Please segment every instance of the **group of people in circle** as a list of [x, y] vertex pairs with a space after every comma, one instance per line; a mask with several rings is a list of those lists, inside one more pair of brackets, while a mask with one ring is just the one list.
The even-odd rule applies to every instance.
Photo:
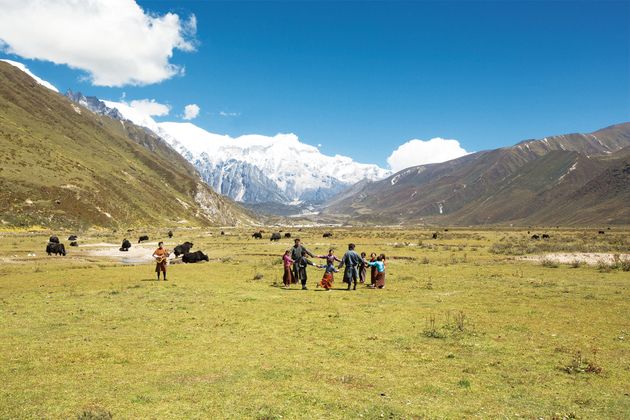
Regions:
[[[293, 247], [286, 250], [282, 258], [284, 271], [283, 276], [283, 287], [288, 288], [293, 284], [301, 284], [302, 290], [307, 290], [307, 267], [310, 265], [324, 270], [323, 277], [316, 286], [330, 291], [334, 282], [334, 274], [343, 269], [343, 282], [347, 284], [347, 290], [356, 290], [357, 284], [366, 284], [367, 287], [375, 289], [383, 289], [385, 285], [385, 276], [386, 258], [384, 254], [371, 253], [368, 261], [366, 252], [359, 253], [355, 251], [355, 243], [350, 243], [341, 260], [334, 254], [334, 250], [330, 249], [327, 255], [314, 255], [302, 245], [300, 238], [295, 238]], [[324, 259], [326, 264], [315, 264], [306, 257]], [[367, 270], [370, 266], [370, 282], [367, 284]]]

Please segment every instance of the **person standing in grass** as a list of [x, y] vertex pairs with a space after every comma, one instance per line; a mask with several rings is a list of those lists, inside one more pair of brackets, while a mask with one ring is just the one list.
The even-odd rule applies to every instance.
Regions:
[[286, 288], [291, 287], [289, 286], [297, 280], [293, 276], [292, 270], [292, 266], [294, 262], [290, 255], [291, 251], [287, 248], [283, 257], [283, 265], [284, 269], [283, 280], [283, 286]]
[[298, 273], [297, 278], [301, 282], [302, 290], [307, 290], [307, 285], [306, 287], [307, 279], [307, 265], [316, 266], [315, 264], [306, 258], [307, 252], [306, 250], [303, 250], [301, 255], [295, 262], [294, 266], [298, 266]]
[[330, 248], [327, 255], [323, 255], [317, 256], [317, 258], [324, 259], [326, 259], [326, 265], [334, 265], [335, 262], [342, 262], [339, 258], [334, 255], [334, 250]]
[[291, 259], [294, 261], [293, 266], [293, 276], [295, 281], [298, 281], [299, 277], [299, 269], [297, 261], [302, 257], [303, 253], [305, 253], [309, 256], [313, 258], [315, 256], [311, 252], [306, 249], [301, 243], [300, 238], [294, 238], [294, 245], [291, 249]]
[[[377, 268], [376, 266], [372, 266], [370, 267], [371, 271], [371, 281], [370, 286], [373, 287], [374, 287], [377, 274]], [[369, 262], [375, 262], [377, 257], [376, 253], [371, 253]]]
[[152, 256], [156, 261], [156, 266], [155, 270], [157, 274], [157, 280], [160, 281], [160, 272], [162, 272], [164, 281], [167, 281], [166, 274], [166, 270], [168, 261], [168, 257], [170, 254], [168, 250], [163, 246], [163, 242], [160, 241], [158, 244], [158, 247], [154, 252]]
[[366, 279], [367, 271], [367, 267], [366, 254], [367, 253], [363, 252], [359, 255], [361, 255], [361, 261], [358, 268], [359, 272], [359, 283], [364, 284]]
[[384, 254], [382, 254], [377, 257], [376, 261], [372, 262], [368, 262], [367, 264], [372, 267], [376, 267], [377, 271], [377, 275], [376, 276], [374, 285], [370, 285], [371, 288], [376, 288], [383, 289], [385, 286], [385, 261], [386, 259]]
[[348, 250], [341, 259], [341, 263], [339, 264], [338, 269], [345, 267], [343, 282], [348, 284], [347, 288], [349, 291], [353, 283], [355, 291], [358, 279], [358, 268], [362, 260], [360, 255], [355, 251], [354, 252], [355, 246], [353, 242], [348, 245]]
[[322, 279], [316, 287], [322, 287], [329, 291], [333, 284], [334, 280], [334, 273], [339, 271], [334, 267], [335, 261], [340, 262], [342, 261], [334, 255], [333, 249], [329, 249], [328, 255], [318, 256], [318, 258], [326, 259], [325, 271]]

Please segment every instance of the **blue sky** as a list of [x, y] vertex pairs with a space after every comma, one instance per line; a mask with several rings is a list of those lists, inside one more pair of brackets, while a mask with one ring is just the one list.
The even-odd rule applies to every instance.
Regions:
[[171, 114], [156, 120], [180, 120], [185, 104], [198, 104], [202, 112], [192, 122], [212, 132], [236, 135], [252, 133], [271, 135], [281, 132], [293, 132], [308, 144], [322, 144], [322, 153], [348, 155], [359, 161], [387, 166], [386, 160], [392, 150], [411, 139], [429, 140], [434, 137], [457, 139], [468, 152], [514, 144], [521, 140], [571, 132], [587, 132], [630, 119], [630, 2], [518, 2], [227, 2], [205, 1], [139, 1], [145, 12], [158, 16], [172, 11], [182, 18], [196, 17], [196, 34], [190, 38], [196, 51], [175, 50], [170, 63], [185, 67], [185, 73], [147, 86], [97, 87], [85, 78], [86, 72], [38, 60], [28, 60], [6, 51], [0, 56], [24, 62], [35, 73], [63, 90], [70, 88], [107, 99], [152, 99], [171, 106]]

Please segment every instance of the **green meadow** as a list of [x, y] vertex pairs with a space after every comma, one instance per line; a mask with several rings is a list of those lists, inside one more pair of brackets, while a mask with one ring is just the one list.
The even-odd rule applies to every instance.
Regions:
[[[252, 231], [226, 229], [223, 237], [218, 230], [176, 230], [167, 247], [189, 240], [211, 257], [209, 263], [169, 265], [169, 282], [155, 282], [152, 264], [123, 264], [117, 250], [123, 235], [101, 231], [79, 233], [80, 248], [68, 248], [67, 232], [58, 234], [69, 250], [67, 257], [49, 257], [43, 252], [50, 232], [5, 231], [0, 240], [0, 418], [244, 418], [267, 419], [294, 418], [435, 418], [618, 419], [630, 417], [630, 271], [622, 256], [630, 251], [629, 230], [614, 230], [598, 235], [597, 230], [547, 230], [550, 240], [532, 241], [525, 230], [439, 230], [437, 240], [428, 229], [368, 229], [332, 228], [333, 238], [322, 238], [323, 228], [284, 228], [301, 237], [310, 250], [322, 255], [332, 246], [341, 257], [349, 242], [356, 242], [358, 251], [383, 252], [388, 256], [386, 289], [372, 290], [360, 285], [357, 291], [345, 291], [338, 273], [334, 290], [328, 292], [314, 288], [323, 271], [309, 266], [309, 291], [280, 289], [282, 270], [280, 255], [293, 244], [291, 238], [270, 243], [268, 228], [262, 241], [251, 238]], [[550, 252], [602, 252], [621, 255], [612, 262], [588, 266], [578, 261], [560, 265], [544, 258], [539, 262], [521, 260], [522, 255], [543, 255]], [[89, 252], [96, 243], [113, 243], [111, 258]], [[165, 231], [137, 231], [157, 240]]]

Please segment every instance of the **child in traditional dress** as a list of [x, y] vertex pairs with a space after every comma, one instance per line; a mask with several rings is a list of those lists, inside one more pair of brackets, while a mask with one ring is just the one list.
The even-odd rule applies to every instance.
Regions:
[[294, 262], [290, 255], [291, 251], [290, 250], [286, 250], [283, 256], [283, 265], [284, 269], [283, 278], [283, 287], [287, 288], [296, 281], [293, 276], [292, 269], [292, 265]]
[[168, 250], [163, 247], [163, 242], [159, 242], [158, 247], [151, 256], [156, 260], [156, 266], [155, 270], [157, 274], [157, 281], [161, 280], [160, 279], [160, 272], [162, 272], [164, 281], [167, 281], [166, 274], [167, 267], [168, 261], [168, 257], [170, 254]]
[[377, 258], [375, 262], [368, 262], [367, 265], [377, 268], [377, 274], [375, 278], [375, 284], [369, 286], [372, 288], [377, 288], [382, 289], [385, 285], [385, 255], [381, 253]]
[[339, 270], [336, 269], [334, 265], [334, 261], [338, 259], [332, 255], [332, 250], [330, 250], [329, 255], [333, 258], [328, 258], [326, 266], [322, 265], [317, 267], [321, 268], [325, 268], [324, 274], [321, 280], [316, 287], [322, 287], [328, 291], [332, 287], [334, 280], [334, 273], [337, 273]]
[[302, 250], [301, 257], [295, 261], [297, 268], [297, 275], [298, 279], [301, 283], [302, 287], [302, 290], [307, 290], [307, 285], [306, 287], [307, 279], [307, 265], [317, 266], [315, 264], [306, 258], [306, 254], [307, 254], [306, 250]]
[[367, 271], [367, 267], [366, 254], [365, 252], [361, 252], [361, 261], [358, 268], [359, 268], [359, 280], [361, 284], [364, 284], [366, 279]]
[[[375, 279], [377, 275], [377, 267], [375, 266], [371, 266], [371, 282], [369, 286], [372, 287], [374, 287], [375, 283]], [[371, 253], [369, 262], [374, 262], [376, 261], [377, 255], [376, 253]]]

